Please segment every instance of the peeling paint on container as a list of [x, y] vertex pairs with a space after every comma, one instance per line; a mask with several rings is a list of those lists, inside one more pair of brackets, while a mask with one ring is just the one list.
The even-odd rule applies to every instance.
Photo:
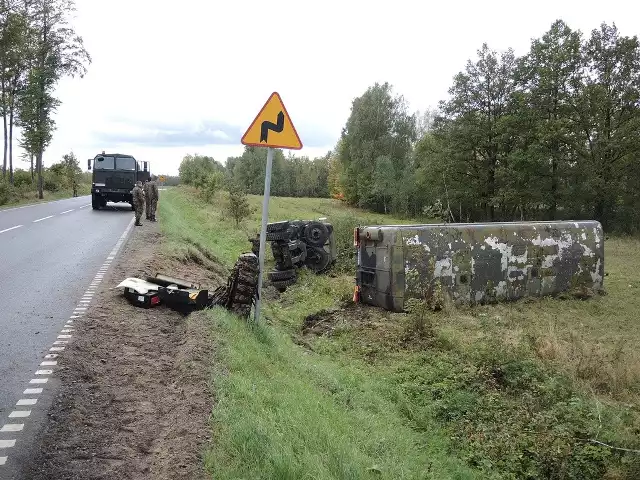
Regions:
[[[360, 289], [362, 301], [394, 311], [403, 311], [406, 299], [427, 297], [438, 282], [456, 302], [471, 304], [518, 299], [525, 296], [540, 296], [556, 294], [578, 287], [584, 287], [596, 292], [602, 290], [604, 274], [604, 237], [600, 223], [595, 221], [565, 222], [516, 222], [472, 224], [407, 225], [369, 226], [360, 228], [356, 282]], [[382, 231], [381, 240], [364, 239], [364, 231], [371, 228]]]

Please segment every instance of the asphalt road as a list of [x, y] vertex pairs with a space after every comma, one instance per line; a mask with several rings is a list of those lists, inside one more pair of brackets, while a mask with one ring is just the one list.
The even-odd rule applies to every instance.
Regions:
[[[46, 412], [56, 388], [55, 373], [44, 387], [28, 418], [8, 418], [18, 401], [27, 397], [23, 394], [33, 376], [43, 359], [94, 277], [133, 217], [129, 204], [111, 204], [104, 210], [92, 211], [90, 196], [86, 196], [42, 204], [0, 211], [0, 480], [17, 478], [20, 462], [28, 461], [30, 445], [46, 417]], [[19, 432], [2, 432], [3, 425], [24, 421], [24, 429]]]

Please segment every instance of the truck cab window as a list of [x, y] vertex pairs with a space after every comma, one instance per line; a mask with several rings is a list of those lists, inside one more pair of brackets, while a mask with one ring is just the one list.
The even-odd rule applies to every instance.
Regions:
[[97, 157], [95, 161], [94, 162], [94, 168], [95, 170], [99, 170], [114, 169], [114, 163], [115, 165], [114, 157], [106, 156], [100, 156], [102, 157]]
[[117, 169], [120, 170], [124, 170], [135, 171], [136, 169], [136, 160], [132, 157], [117, 157], [116, 164]]

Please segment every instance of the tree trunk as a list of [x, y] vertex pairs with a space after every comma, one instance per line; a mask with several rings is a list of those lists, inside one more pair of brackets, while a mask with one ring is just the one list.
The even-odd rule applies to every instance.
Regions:
[[39, 199], [43, 199], [43, 188], [42, 165], [42, 156], [43, 154], [42, 149], [38, 152], [36, 159], [36, 166], [38, 173], [38, 197]]
[[[7, 163], [8, 135], [8, 130], [7, 119], [5, 115], [3, 115], [4, 134], [4, 138], [3, 159], [3, 165], [2, 174], [3, 178], [6, 178]], [[4, 93], [3, 96], [4, 98]]]
[[13, 129], [14, 113], [13, 108], [13, 104], [10, 108], [9, 125], [9, 181], [12, 186], [14, 183], [13, 166], [12, 157], [12, 151]]
[[558, 162], [554, 155], [552, 158], [551, 184], [551, 194], [550, 217], [551, 220], [556, 220], [557, 212], [557, 202], [558, 180], [557, 178]]
[[33, 185], [34, 179], [34, 156], [32, 152], [30, 155], [30, 165], [31, 179]]

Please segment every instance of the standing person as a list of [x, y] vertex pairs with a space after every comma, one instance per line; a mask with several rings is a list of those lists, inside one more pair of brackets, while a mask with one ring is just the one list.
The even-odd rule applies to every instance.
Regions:
[[150, 220], [156, 223], [156, 213], [157, 205], [159, 198], [159, 192], [157, 184], [157, 176], [152, 174], [149, 184], [149, 193], [151, 208], [151, 216]]
[[149, 188], [149, 180], [145, 180], [144, 184], [143, 185], [143, 190], [145, 197], [145, 212], [146, 218], [147, 220], [151, 220], [151, 210], [150, 212], [151, 206]]
[[133, 203], [135, 211], [135, 226], [141, 226], [140, 218], [141, 218], [143, 212], [145, 199], [141, 181], [137, 181], [135, 186], [132, 191], [133, 199]]

